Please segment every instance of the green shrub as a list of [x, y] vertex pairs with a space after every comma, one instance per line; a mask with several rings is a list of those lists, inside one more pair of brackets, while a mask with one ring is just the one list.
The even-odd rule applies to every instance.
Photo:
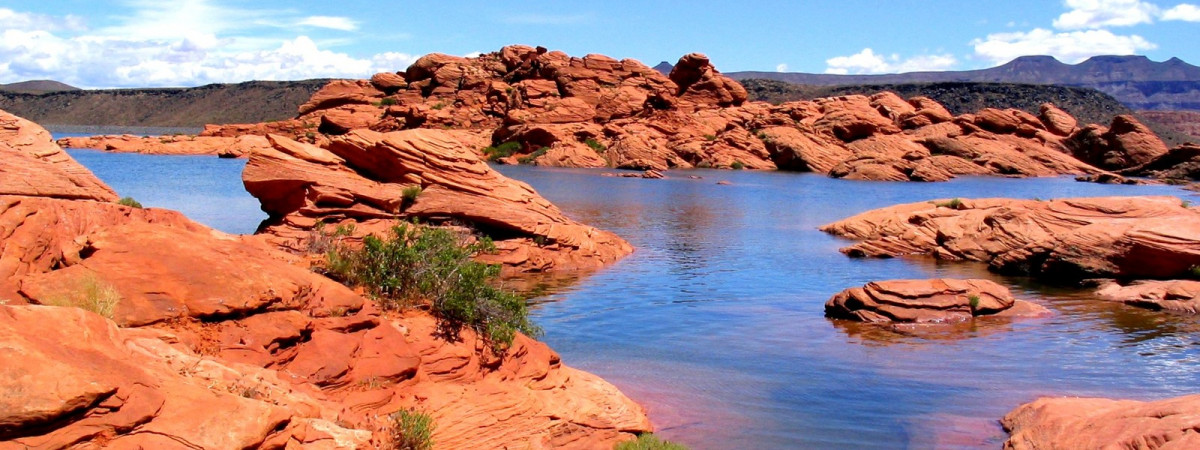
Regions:
[[433, 444], [432, 433], [435, 427], [432, 418], [427, 414], [411, 410], [400, 410], [390, 415], [389, 439], [390, 449], [399, 450], [432, 450]]
[[542, 156], [547, 153], [550, 147], [541, 147], [529, 155], [518, 159], [519, 164], [530, 164]]
[[413, 203], [422, 192], [423, 190], [421, 186], [417, 185], [406, 187], [402, 190], [402, 199], [404, 204], [409, 204]]
[[503, 143], [496, 146], [490, 146], [483, 149], [483, 152], [489, 161], [494, 161], [505, 157], [509, 157], [521, 149], [521, 143], [513, 141]]
[[1200, 280], [1200, 265], [1192, 265], [1188, 270], [1187, 274], [1191, 279]]
[[127, 196], [122, 198], [118, 201], [118, 204], [131, 207], [140, 209], [144, 206], [131, 197]]
[[64, 292], [51, 293], [41, 303], [52, 306], [77, 307], [100, 315], [111, 320], [117, 306], [122, 300], [118, 291], [110, 284], [91, 275], [83, 278], [75, 283], [75, 285]]
[[435, 110], [439, 110], [443, 109], [447, 106], [446, 103], [442, 102], [438, 102], [431, 107]]
[[636, 440], [618, 443], [613, 450], [687, 450], [686, 446], [668, 441], [661, 440], [652, 433], [641, 433]]
[[745, 164], [740, 161], [736, 161], [730, 165], [731, 169], [736, 170], [741, 170], [745, 168]]
[[711, 142], [716, 140], [717, 138], [717, 136], [709, 134], [705, 134], [703, 137], [705, 140]]
[[978, 309], [981, 298], [977, 295], [969, 295], [968, 300], [970, 308], [973, 314]]
[[383, 310], [397, 310], [415, 306], [424, 300], [430, 301], [430, 311], [438, 321], [439, 329], [447, 338], [457, 339], [462, 328], [468, 327], [474, 330], [498, 352], [508, 347], [518, 331], [535, 337], [541, 331], [529, 321], [527, 306], [523, 298], [492, 285], [499, 274], [499, 266], [480, 263], [470, 259], [475, 255], [496, 250], [490, 239], [484, 237], [470, 244], [465, 234], [441, 228], [402, 224], [394, 227], [388, 239], [365, 236], [360, 249], [351, 249], [342, 245], [328, 253], [326, 270], [330, 276], [352, 286], [362, 286]]
[[954, 198], [948, 201], [935, 203], [935, 206], [940, 207], [945, 207], [953, 209], [961, 209], [963, 205], [961, 200], [958, 198]]
[[386, 98], [381, 99], [379, 103], [379, 106], [384, 107], [388, 106], [397, 105], [399, 102], [394, 98], [388, 97], [384, 97]]
[[596, 153], [603, 154], [605, 153], [607, 149], [605, 145], [592, 138], [588, 138], [585, 142], [585, 144], [596, 152]]

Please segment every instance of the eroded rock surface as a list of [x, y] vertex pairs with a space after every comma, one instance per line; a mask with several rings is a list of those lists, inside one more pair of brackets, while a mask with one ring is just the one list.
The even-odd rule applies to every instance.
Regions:
[[1007, 414], [1001, 424], [1011, 435], [1003, 447], [1014, 450], [1094, 448], [1134, 448], [1183, 449], [1200, 448], [1200, 394], [1150, 402], [1096, 398], [1042, 398], [1020, 406]]
[[930, 279], [926, 280], [892, 280], [872, 282], [860, 287], [847, 289], [833, 296], [825, 305], [825, 313], [827, 317], [877, 323], [943, 323], [964, 321], [976, 316], [1021, 317], [1045, 315], [1050, 312], [1039, 305], [1015, 299], [1007, 288], [987, 280]]
[[1188, 280], [1143, 280], [1127, 284], [1123, 284], [1113, 281], [1106, 282], [1099, 287], [1096, 294], [1099, 298], [1116, 301], [1131, 305], [1149, 309], [1187, 314], [1195, 314], [1200, 311], [1200, 281]]
[[80, 199], [104, 201], [117, 201], [116, 193], [98, 179], [86, 168], [76, 162], [53, 141], [49, 132], [39, 125], [0, 110], [0, 195], [25, 195], [71, 199]]
[[57, 143], [64, 148], [93, 149], [119, 153], [137, 153], [157, 155], [206, 155], [233, 158], [245, 158], [254, 151], [270, 146], [265, 137], [251, 134], [247, 134], [235, 137], [193, 136], [179, 135], [144, 137], [128, 135], [113, 135], [86, 137], [70, 137], [58, 139]]
[[1150, 279], [1187, 278], [1193, 266], [1200, 265], [1200, 213], [1186, 207], [1176, 197], [1105, 197], [1060, 199], [1046, 201], [1003, 199], [949, 199], [899, 205], [870, 211], [821, 227], [827, 233], [863, 241], [842, 249], [843, 253], [853, 256], [886, 257], [920, 254], [931, 255], [940, 259], [981, 261], [1000, 272], [1033, 275], [1059, 281], [1079, 280], [1089, 278]]
[[507, 178], [490, 168], [474, 154], [479, 135], [460, 131], [419, 129], [387, 133], [359, 130], [332, 139], [325, 149], [272, 135], [273, 149], [253, 154], [242, 177], [248, 191], [262, 202], [264, 211], [271, 215], [262, 228], [279, 245], [299, 252], [307, 247], [319, 223], [356, 223], [355, 230], [362, 233], [385, 231], [399, 219], [418, 218], [426, 222], [442, 223], [453, 221], [494, 237], [499, 253], [484, 257], [489, 262], [501, 263], [515, 271], [554, 271], [599, 268], [633, 251], [630, 245], [614, 234], [572, 221], [525, 183]]

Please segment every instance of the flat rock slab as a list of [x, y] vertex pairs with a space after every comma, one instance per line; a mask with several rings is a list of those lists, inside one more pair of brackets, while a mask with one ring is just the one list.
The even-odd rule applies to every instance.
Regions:
[[892, 280], [872, 282], [861, 287], [847, 289], [833, 296], [825, 305], [826, 317], [876, 323], [944, 323], [965, 321], [977, 316], [991, 316], [1024, 317], [1045, 315], [1050, 312], [1039, 305], [1014, 299], [1007, 288], [988, 280], [972, 279], [963, 280], [949, 279], [931, 279], [927, 280]]

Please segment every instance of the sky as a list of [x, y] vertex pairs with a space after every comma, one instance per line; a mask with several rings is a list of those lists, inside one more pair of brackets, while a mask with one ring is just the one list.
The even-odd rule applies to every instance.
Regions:
[[706, 53], [720, 71], [777, 71], [856, 74], [979, 69], [996, 66], [1022, 55], [1050, 55], [1071, 64], [1099, 54], [1144, 55], [1157, 62], [1176, 57], [1200, 66], [1200, 0], [1094, 0], [977, 2], [956, 0], [722, 1], [693, 0], [481, 1], [175, 0], [4, 0], [0, 2], [0, 83], [49, 78], [83, 88], [186, 86], [254, 80], [291, 80], [338, 77], [365, 78], [379, 71], [401, 71], [422, 55], [434, 52], [467, 56], [496, 51], [508, 44], [538, 45], [577, 56], [598, 53], [621, 59], [634, 58], [651, 66], [693, 52]]

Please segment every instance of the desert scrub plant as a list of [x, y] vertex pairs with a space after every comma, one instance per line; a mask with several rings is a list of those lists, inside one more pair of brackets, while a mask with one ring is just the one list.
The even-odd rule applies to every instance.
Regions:
[[944, 202], [939, 202], [935, 203], [935, 207], [944, 207], [957, 210], [962, 209], [963, 203], [959, 198], [954, 198]]
[[549, 147], [543, 147], [539, 148], [529, 155], [518, 159], [519, 164], [531, 164], [539, 158], [544, 155], [549, 151]]
[[980, 297], [977, 295], [968, 295], [968, 303], [973, 316], [980, 305]]
[[402, 190], [402, 201], [403, 205], [407, 206], [412, 204], [418, 197], [423, 191], [422, 187], [418, 185], [415, 185], [406, 187]]
[[710, 134], [706, 134], [702, 136], [706, 142], [707, 141], [711, 142], [716, 140], [717, 136]]
[[745, 168], [745, 164], [743, 162], [739, 161], [735, 161], [730, 165], [731, 169], [736, 170], [741, 170]]
[[143, 205], [132, 197], [127, 196], [122, 198], [118, 201], [118, 204], [131, 207], [140, 209], [143, 208]]
[[607, 149], [605, 145], [596, 140], [592, 138], [585, 139], [585, 144], [590, 148], [597, 153], [601, 155], [605, 153]]
[[379, 101], [379, 106], [383, 107], [397, 105], [399, 102], [394, 98], [389, 97], [385, 97]]
[[95, 313], [112, 320], [116, 308], [122, 299], [115, 287], [93, 275], [83, 277], [64, 290], [48, 295], [41, 303], [52, 306], [76, 307]]
[[406, 224], [400, 224], [391, 229], [391, 235], [383, 239], [370, 235], [363, 238], [361, 248], [354, 249], [341, 245], [327, 254], [326, 272], [332, 277], [352, 286], [362, 286], [383, 310], [398, 310], [417, 306], [423, 301], [428, 301], [431, 314], [437, 319], [439, 331], [448, 339], [457, 339], [463, 327], [471, 328], [499, 354], [510, 345], [518, 331], [535, 337], [541, 331], [530, 322], [525, 300], [514, 293], [494, 286], [500, 267], [471, 260], [474, 255], [495, 251], [495, 246], [489, 238], [481, 238], [471, 242], [469, 235], [447, 229]]
[[432, 450], [434, 442], [431, 434], [435, 427], [431, 416], [421, 412], [408, 409], [395, 412], [389, 416], [390, 425], [388, 431], [389, 449], [400, 450]]
[[307, 241], [306, 248], [306, 252], [310, 254], [326, 254], [332, 250], [339, 248], [342, 238], [352, 235], [355, 229], [355, 224], [338, 225], [332, 233], [328, 231], [324, 222], [318, 222], [310, 231]]
[[641, 433], [636, 440], [622, 442], [615, 445], [613, 450], [687, 450], [687, 446], [660, 439], [652, 433]]
[[511, 156], [521, 148], [521, 144], [519, 142], [511, 141], [494, 146], [490, 146], [483, 149], [483, 153], [489, 161], [494, 161], [502, 158]]
[[447, 104], [443, 102], [438, 102], [432, 106], [432, 109], [436, 110], [440, 110], [446, 108]]

